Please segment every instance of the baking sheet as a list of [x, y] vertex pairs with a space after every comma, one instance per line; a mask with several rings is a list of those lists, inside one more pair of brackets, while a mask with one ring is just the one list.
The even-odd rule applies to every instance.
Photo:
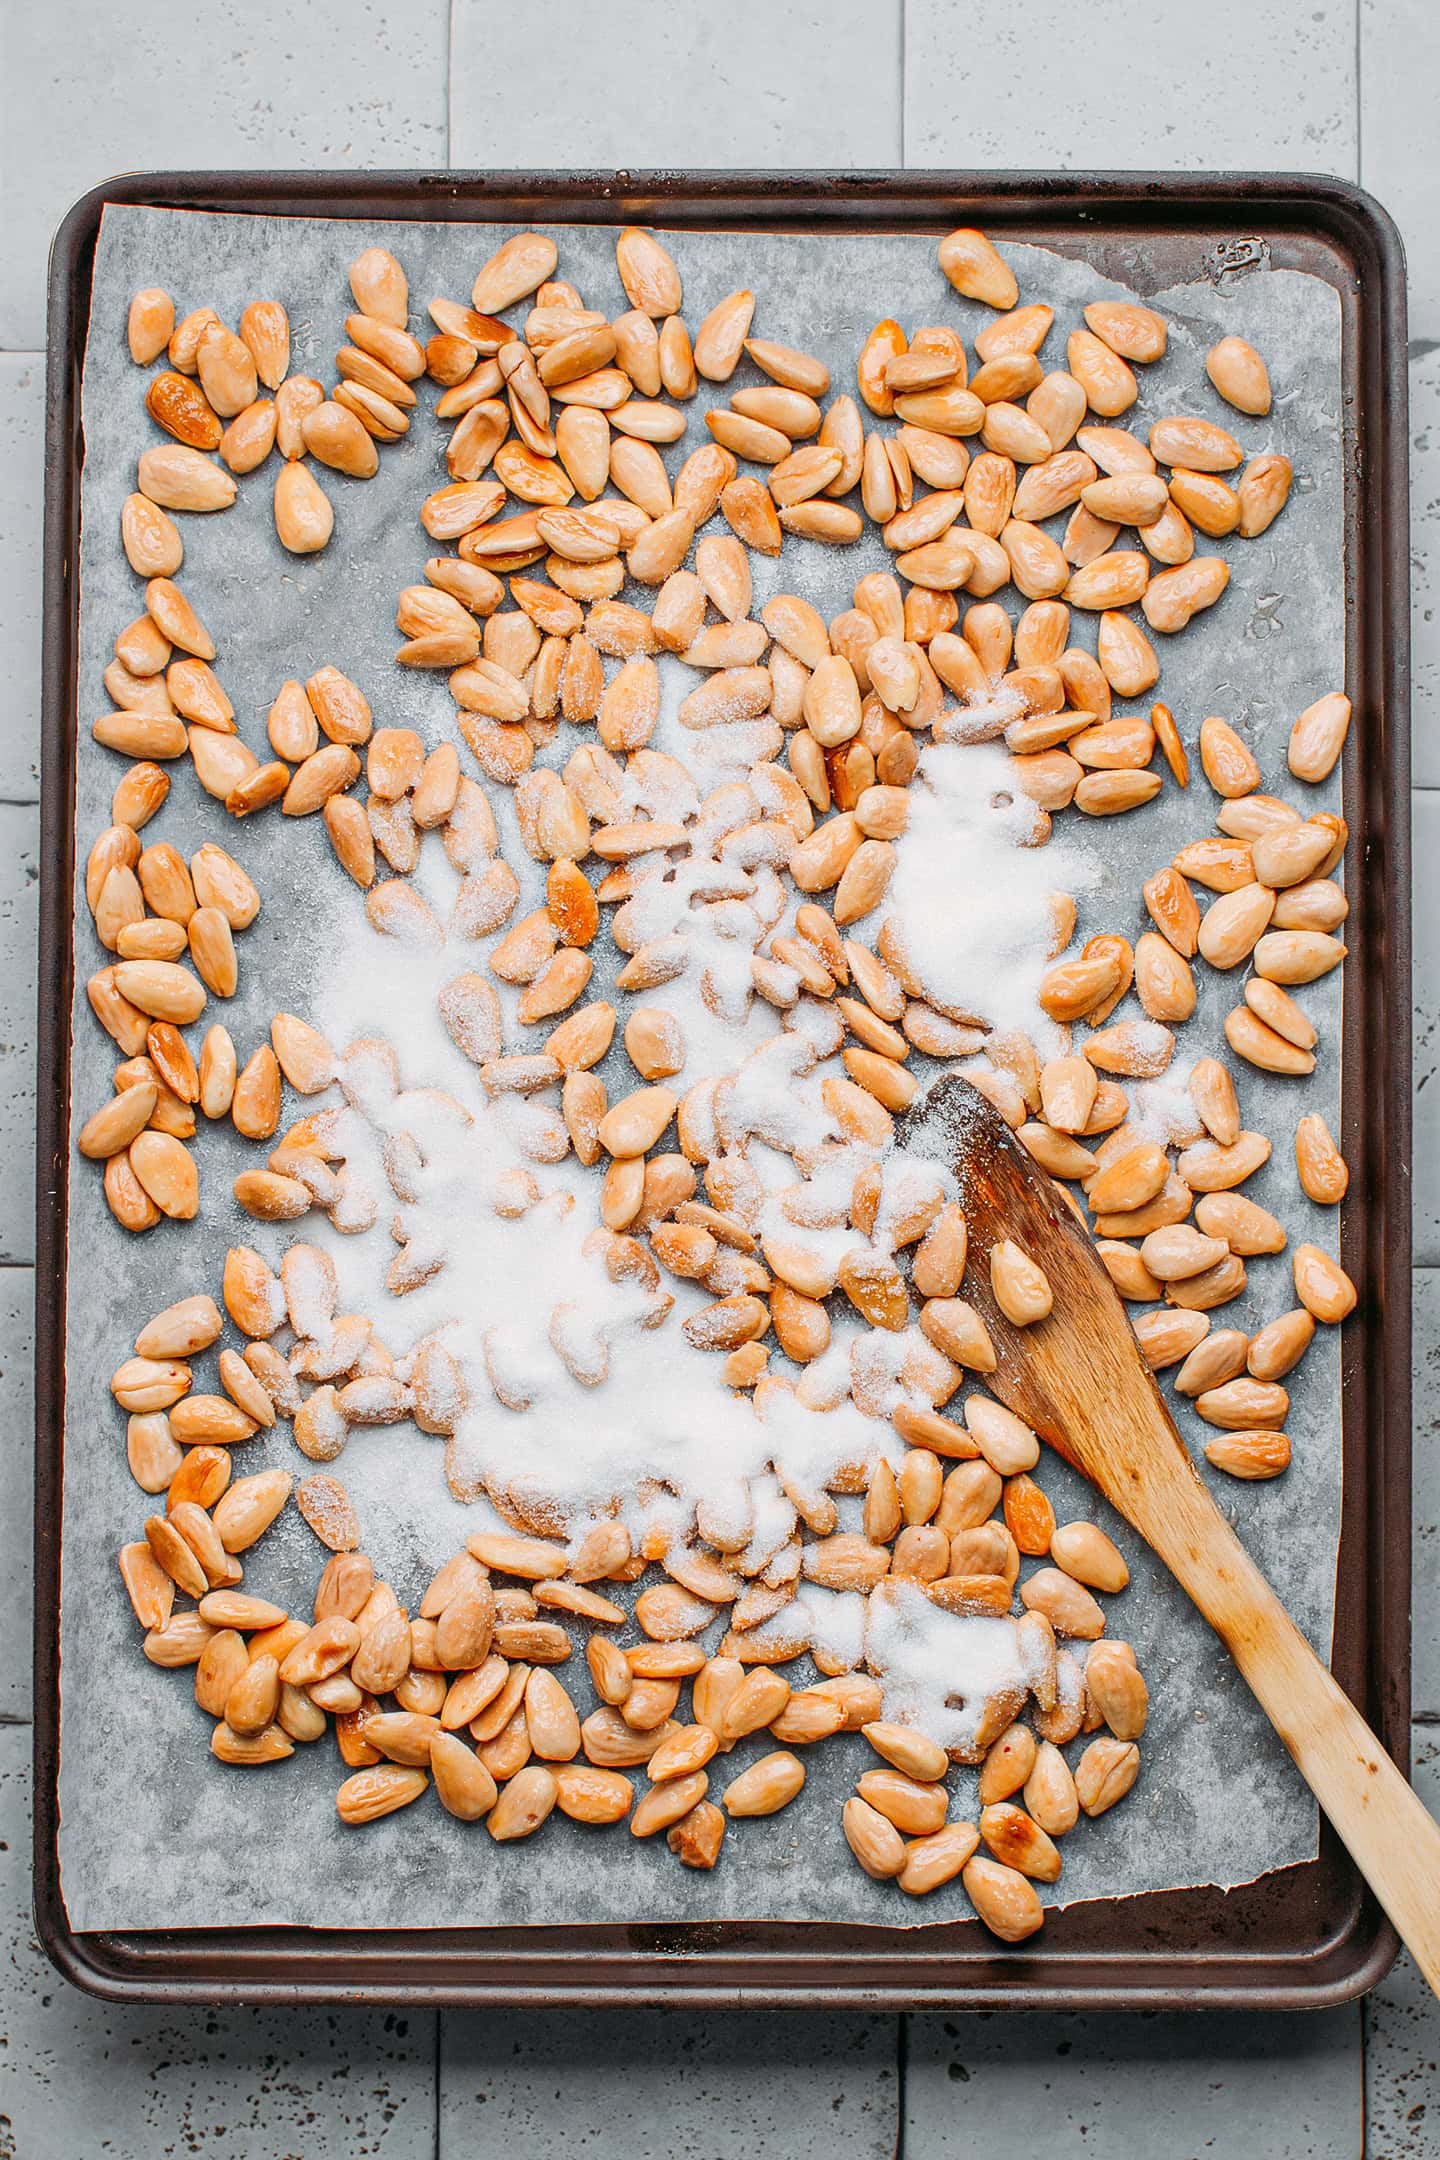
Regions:
[[[221, 1196], [248, 1149], [212, 1131], [200, 1159], [207, 1198], [200, 1222], [132, 1242], [112, 1224], [93, 1176], [72, 1179], [60, 1781], [62, 1888], [76, 1929], [293, 1922], [342, 1927], [757, 1918], [916, 1924], [962, 1916], [965, 1900], [953, 1889], [913, 1908], [858, 1873], [840, 1840], [839, 1810], [867, 1751], [855, 1740], [811, 1751], [806, 1794], [779, 1819], [734, 1826], [713, 1876], [678, 1870], [668, 1853], [552, 1820], [532, 1849], [499, 1848], [426, 1805], [353, 1835], [333, 1816], [336, 1759], [328, 1742], [263, 1776], [213, 1765], [186, 1675], [161, 1674], [140, 1661], [112, 1555], [142, 1517], [107, 1380], [143, 1314], [200, 1285], [216, 1290], [226, 1245], [267, 1240]], [[1238, 330], [1266, 352], [1278, 397], [1270, 421], [1236, 423], [1247, 450], [1275, 446], [1294, 458], [1298, 485], [1283, 519], [1258, 543], [1217, 543], [1236, 574], [1224, 600], [1181, 639], [1161, 642], [1163, 694], [1192, 744], [1203, 714], [1219, 710], [1241, 728], [1279, 792], [1289, 719], [1343, 674], [1338, 297], [1320, 279], [1260, 269], [1153, 299], [1172, 320], [1170, 355], [1142, 377], [1141, 420], [1184, 409], [1228, 418], [1203, 382], [1201, 356], [1218, 333]], [[327, 376], [349, 304], [344, 267], [363, 244], [384, 240], [405, 262], [418, 306], [433, 292], [461, 297], [503, 228], [240, 217], [109, 208], [101, 231], [84, 386], [86, 456], [82, 555], [81, 729], [106, 702], [99, 680], [115, 634], [140, 604], [116, 531], [137, 450], [154, 437], [123, 342], [124, 311], [137, 284], [163, 283], [184, 307], [208, 301], [232, 321], [251, 297], [283, 298], [296, 336], [293, 369]], [[1067, 1839], [1064, 1900], [1206, 1882], [1232, 1885], [1315, 1852], [1315, 1806], [1212, 1637], [1137, 1545], [1061, 1465], [1047, 1458], [1041, 1473], [1060, 1515], [1098, 1514], [1131, 1560], [1132, 1588], [1111, 1604], [1110, 1631], [1133, 1641], [1153, 1694], [1141, 1782], [1124, 1806]], [[421, 421], [366, 486], [325, 475], [338, 518], [326, 555], [301, 563], [277, 549], [268, 513], [273, 467], [242, 481], [240, 504], [218, 520], [183, 519], [188, 561], [181, 578], [217, 638], [219, 671], [253, 747], [278, 681], [333, 659], [367, 688], [380, 723], [408, 724], [438, 741], [451, 713], [443, 683], [394, 670], [393, 598], [431, 552], [414, 511], [442, 475], [443, 432]], [[977, 328], [983, 312], [957, 300], [938, 273], [929, 237], [674, 234], [690, 321], [742, 282], [760, 293], [755, 330], [822, 353], [842, 387], [863, 334], [880, 313]], [[356, 899], [318, 826], [265, 817], [234, 829], [186, 772], [152, 833], [186, 849], [215, 834], [253, 871], [268, 906], [240, 943], [242, 993], [224, 1015], [245, 1055], [280, 1004], [305, 1013], [314, 975], [355, 947]], [[1329, 1644], [1340, 1485], [1339, 1344], [1332, 1333], [1315, 1343], [1292, 1389], [1293, 1470], [1273, 1486], [1216, 1488], [1316, 1645]], [[407, 1598], [474, 1523], [433, 1474], [397, 1495], [393, 1433], [352, 1439], [341, 1465], [378, 1564]], [[1206, 791], [1203, 781], [1107, 828], [1107, 888], [1086, 907], [1083, 924], [1139, 930], [1139, 881], [1197, 828]], [[1276, 1159], [1246, 1187], [1300, 1238], [1334, 1233], [1298, 1195], [1288, 1146], [1297, 1090], [1246, 1073], [1246, 1118], [1276, 1138]], [[878, 540], [842, 555], [792, 542], [756, 590], [798, 589], [831, 614], [860, 572], [886, 560]], [[1082, 263], [1007, 246], [1026, 295], [1061, 305], [1050, 349], [1107, 284]], [[83, 1007], [83, 978], [101, 961], [87, 920], [77, 931], [76, 1116], [109, 1092], [110, 1048]], [[298, 1520], [260, 1546], [246, 1582], [298, 1603], [322, 1558]], [[594, 304], [619, 311], [610, 227], [562, 231], [560, 268]], [[85, 750], [79, 761], [78, 848], [106, 822], [117, 762]], [[1257, 1262], [1235, 1317], [1252, 1328], [1292, 1303], [1285, 1259]], [[1207, 974], [1189, 1043], [1213, 1047], [1235, 987]], [[1339, 1042], [1335, 979], [1305, 993], [1326, 1044]], [[1331, 1058], [1303, 1097], [1336, 1123], [1339, 1075]], [[304, 1459], [274, 1436], [247, 1447], [245, 1468]], [[973, 1811], [973, 1777], [958, 1772], [954, 1813]], [[700, 398], [670, 467], [698, 440]]]

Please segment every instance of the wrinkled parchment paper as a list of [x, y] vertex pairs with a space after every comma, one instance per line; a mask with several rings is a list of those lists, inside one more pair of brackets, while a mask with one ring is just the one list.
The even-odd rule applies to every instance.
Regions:
[[[286, 1240], [238, 1214], [228, 1186], [250, 1149], [222, 1127], [200, 1141], [201, 1217], [133, 1240], [110, 1219], [95, 1171], [72, 1164], [62, 1633], [61, 1866], [70, 1922], [80, 1930], [292, 1923], [340, 1927], [775, 1919], [913, 1925], [968, 1915], [958, 1883], [917, 1904], [863, 1876], [842, 1844], [839, 1810], [870, 1755], [857, 1735], [807, 1751], [807, 1789], [780, 1817], [733, 1825], [714, 1873], [682, 1870], [663, 1846], [553, 1818], [531, 1844], [503, 1846], [449, 1818], [432, 1799], [359, 1832], [339, 1825], [332, 1798], [343, 1772], [330, 1738], [263, 1772], [216, 1764], [188, 1673], [146, 1664], [113, 1558], [150, 1506], [131, 1481], [109, 1377], [149, 1313], [202, 1286], [218, 1296], [225, 1247], [251, 1241], [275, 1255]], [[1343, 679], [1341, 319], [1336, 292], [1316, 277], [1264, 268], [1146, 295], [1170, 317], [1169, 355], [1142, 377], [1133, 427], [1175, 410], [1222, 419], [1252, 453], [1273, 446], [1294, 459], [1297, 485], [1282, 519], [1259, 542], [1213, 541], [1234, 572], [1225, 598], [1179, 639], [1160, 639], [1163, 695], [1191, 746], [1206, 713], [1224, 713], [1256, 750], [1267, 787], [1289, 793], [1283, 750], [1293, 714]], [[123, 337], [130, 293], [153, 283], [234, 323], [251, 298], [279, 297], [291, 313], [294, 370], [330, 380], [350, 301], [345, 266], [364, 245], [388, 244], [408, 269], [415, 321], [433, 293], [462, 299], [504, 228], [214, 215], [118, 207], [104, 214], [82, 391], [85, 443], [78, 847], [83, 864], [122, 766], [88, 742], [114, 637], [144, 603], [119, 545], [119, 516], [139, 451], [156, 438]], [[1110, 1632], [1132, 1642], [1152, 1693], [1140, 1781], [1125, 1803], [1066, 1837], [1059, 1901], [1203, 1884], [1235, 1885], [1315, 1853], [1315, 1804], [1218, 1643], [1139, 1540], [1048, 1453], [1039, 1470], [1061, 1521], [1084, 1515], [1104, 1523], [1130, 1560], [1131, 1587], [1107, 1605]], [[181, 517], [187, 558], [179, 579], [211, 629], [244, 739], [264, 756], [264, 714], [281, 681], [333, 661], [362, 684], [381, 723], [413, 725], [430, 745], [451, 731], [444, 676], [395, 668], [394, 598], [434, 550], [416, 521], [419, 501], [446, 477], [428, 384], [414, 426], [367, 485], [324, 473], [337, 530], [321, 557], [287, 557], [272, 534], [273, 462], [240, 482], [238, 505], [218, 517]], [[823, 355], [837, 390], [853, 387], [853, 356], [876, 318], [956, 325], [969, 342], [988, 312], [955, 296], [938, 271], [931, 237], [716, 233], [667, 235], [683, 274], [689, 324], [740, 284], [759, 293], [754, 331]], [[358, 895], [333, 862], [320, 819], [230, 821], [185, 767], [146, 839], [221, 840], [250, 869], [265, 897], [263, 913], [239, 939], [241, 994], [223, 1011], [244, 1060], [279, 1006], [306, 1014], [316, 971], [343, 968]], [[1222, 1506], [1317, 1647], [1330, 1643], [1341, 1487], [1338, 1338], [1323, 1328], [1291, 1385], [1293, 1468], [1278, 1482], [1246, 1486], [1207, 1471]], [[354, 1434], [338, 1467], [358, 1504], [367, 1549], [412, 1609], [430, 1572], [477, 1523], [444, 1489], [439, 1445], [405, 1426]], [[1339, 975], [1303, 993], [1324, 1045], [1318, 1075], [1303, 1085], [1240, 1071], [1245, 1120], [1273, 1136], [1274, 1158], [1244, 1189], [1302, 1237], [1332, 1243], [1335, 1226], [1299, 1196], [1288, 1138], [1302, 1107], [1338, 1119]], [[1141, 930], [1140, 881], [1208, 823], [1213, 803], [1197, 762], [1191, 787], [1099, 828], [1106, 882], [1082, 912], [1082, 929]], [[779, 568], [756, 560], [756, 612], [771, 590], [799, 590], [832, 615], [862, 570], [889, 565], [875, 534], [844, 553], [787, 540]], [[1086, 301], [1123, 292], [1081, 261], [1007, 245], [1023, 294], [1058, 307], [1045, 358], [1054, 367]], [[304, 1611], [324, 1554], [292, 1510], [247, 1558], [246, 1587]], [[77, 927], [72, 1114], [80, 1122], [110, 1091], [115, 1052], [86, 1009], [82, 982], [104, 957], [83, 909]], [[1277, 396], [1268, 420], [1244, 420], [1222, 407], [1202, 375], [1205, 348], [1233, 330], [1266, 354]], [[610, 226], [558, 228], [559, 274], [611, 315], [623, 308]], [[1293, 1304], [1287, 1256], [1250, 1263], [1250, 1288], [1216, 1320], [1253, 1329]], [[1199, 967], [1200, 1011], [1180, 1039], [1187, 1058], [1215, 1048], [1238, 984]], [[283, 1425], [245, 1446], [237, 1474], [278, 1462], [308, 1470]], [[673, 474], [725, 389], [701, 385], [685, 440], [664, 453]], [[721, 1760], [716, 1788], [771, 1744], [763, 1734]], [[959, 1771], [951, 1815], [975, 1814], [974, 1772]], [[588, 1710], [588, 1677], [577, 1654], [564, 1675]], [[1185, 1407], [1180, 1422], [1196, 1452], [1208, 1431]], [[1095, 618], [1075, 614], [1071, 637], [1093, 647]], [[197, 1387], [213, 1386], [213, 1352], [197, 1362]], [[1338, 777], [1312, 805], [1338, 807]]]

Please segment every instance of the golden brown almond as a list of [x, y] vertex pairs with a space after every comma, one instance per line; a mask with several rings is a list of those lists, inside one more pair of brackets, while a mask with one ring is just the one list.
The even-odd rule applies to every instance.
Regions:
[[278, 1724], [271, 1725], [254, 1735], [245, 1735], [236, 1731], [223, 1720], [215, 1726], [211, 1741], [211, 1751], [217, 1759], [235, 1765], [255, 1766], [286, 1759], [293, 1753], [293, 1742]]
[[233, 418], [256, 401], [259, 385], [255, 361], [245, 343], [222, 323], [217, 322], [205, 326], [196, 348], [197, 368], [201, 384], [213, 409], [224, 419]]
[[1269, 528], [1286, 504], [1293, 479], [1293, 468], [1289, 459], [1279, 454], [1267, 453], [1253, 459], [1247, 464], [1238, 484], [1237, 493], [1240, 507], [1239, 530], [1243, 538], [1257, 537]]
[[1351, 717], [1351, 702], [1342, 692], [1331, 692], [1306, 708], [1292, 726], [1287, 755], [1290, 770], [1298, 779], [1317, 785], [1328, 776], [1338, 759], [1348, 733]]
[[1048, 1882], [1057, 1880], [1061, 1872], [1061, 1856], [1049, 1835], [1026, 1811], [1008, 1802], [997, 1802], [982, 1808], [979, 1820], [979, 1834], [997, 1861], [1031, 1879]]
[[1251, 753], [1227, 722], [1212, 715], [1202, 723], [1200, 734], [1200, 751], [1202, 766], [1211, 785], [1223, 797], [1236, 798], [1248, 795], [1258, 787], [1260, 779], [1259, 766]]
[[238, 329], [240, 338], [251, 355], [259, 382], [272, 392], [278, 388], [288, 372], [290, 353], [290, 331], [287, 313], [280, 302], [264, 300], [250, 303], [241, 314]]
[[162, 288], [152, 287], [138, 290], [131, 299], [127, 321], [127, 340], [132, 360], [139, 365], [146, 365], [158, 357], [168, 343], [174, 328], [175, 314], [173, 301]]
[[1234, 1378], [1245, 1369], [1248, 1344], [1242, 1329], [1214, 1329], [1185, 1360], [1175, 1377], [1175, 1386], [1178, 1393], [1194, 1396]]
[[[1038, 1749], [1035, 1764], [1023, 1788], [1025, 1810], [1033, 1821], [1052, 1838], [1068, 1832], [1078, 1820], [1079, 1804], [1072, 1775], [1064, 1757], [1053, 1743], [1046, 1741]], [[1087, 1662], [1087, 1689], [1090, 1675]]]
[[164, 372], [151, 379], [145, 398], [146, 409], [159, 426], [178, 441], [200, 451], [213, 450], [220, 445], [224, 431], [222, 423], [198, 384], [189, 378], [173, 372]]
[[301, 424], [301, 434], [306, 450], [321, 463], [355, 478], [370, 478], [378, 469], [378, 453], [373, 438], [352, 409], [328, 399], [306, 413]]
[[1271, 889], [1254, 882], [1221, 894], [1206, 912], [1197, 934], [1197, 949], [1211, 966], [1229, 970], [1250, 956], [1261, 942], [1274, 910], [1275, 894]]
[[1103, 1633], [1106, 1624], [1103, 1609], [1080, 1583], [1057, 1568], [1043, 1568], [1020, 1584], [1019, 1596], [1027, 1611], [1042, 1612], [1059, 1634], [1091, 1641]]
[[557, 1805], [561, 1812], [574, 1820], [590, 1824], [608, 1824], [623, 1820], [633, 1803], [633, 1787], [630, 1780], [617, 1771], [599, 1768], [586, 1764], [566, 1763], [556, 1768]]
[[[1297, 1365], [1313, 1337], [1316, 1323], [1313, 1315], [1302, 1306], [1279, 1317], [1257, 1333], [1249, 1344], [1246, 1361], [1250, 1375], [1262, 1382], [1276, 1382]], [[1257, 1425], [1266, 1424], [1269, 1420], [1255, 1419]]]
[[179, 444], [155, 446], [143, 452], [138, 463], [137, 482], [138, 492], [164, 510], [211, 512], [226, 509], [235, 501], [236, 483], [232, 475], [203, 453]]
[[724, 1839], [725, 1817], [721, 1810], [708, 1801], [702, 1801], [667, 1832], [667, 1844], [683, 1865], [709, 1870], [716, 1865]]
[[1067, 1574], [1089, 1587], [1114, 1595], [1125, 1588], [1129, 1580], [1129, 1570], [1122, 1556], [1109, 1538], [1094, 1524], [1077, 1521], [1058, 1527], [1052, 1534], [1049, 1550], [1057, 1565]]
[[344, 1781], [336, 1793], [336, 1807], [341, 1821], [352, 1826], [371, 1822], [411, 1804], [425, 1791], [430, 1781], [425, 1770], [382, 1762], [373, 1767], [357, 1771]]
[[1336, 1325], [1353, 1310], [1358, 1298], [1354, 1284], [1339, 1263], [1317, 1246], [1307, 1243], [1295, 1247], [1292, 1264], [1296, 1292], [1302, 1304], [1318, 1321]]
[[1207, 352], [1205, 364], [1207, 375], [1220, 396], [1241, 412], [1262, 417], [1271, 410], [1271, 389], [1268, 371], [1262, 358], [1252, 345], [1238, 336], [1230, 335], [1223, 338]]
[[962, 1881], [978, 1917], [990, 1931], [1005, 1941], [1022, 1941], [1043, 1926], [1044, 1912], [1037, 1895], [1027, 1878], [1011, 1867], [977, 1854], [962, 1868]]
[[845, 1803], [842, 1813], [842, 1829], [847, 1843], [865, 1873], [878, 1881], [900, 1876], [907, 1862], [907, 1850], [901, 1834], [889, 1820], [861, 1798], [852, 1798]]
[[954, 1879], [975, 1854], [980, 1835], [972, 1823], [954, 1821], [930, 1836], [907, 1841], [906, 1862], [897, 1879], [900, 1888], [911, 1895], [924, 1895]]
[[142, 1648], [147, 1660], [163, 1668], [174, 1669], [197, 1664], [212, 1631], [195, 1611], [173, 1613], [165, 1622], [147, 1632]]
[[1072, 331], [1067, 342], [1067, 366], [1070, 374], [1080, 385], [1092, 410], [1107, 418], [1116, 417], [1133, 405], [1138, 395], [1138, 384], [1132, 371], [1114, 347], [1087, 328]]
[[191, 1220], [198, 1211], [199, 1197], [198, 1173], [193, 1159], [183, 1144], [172, 1136], [148, 1129], [136, 1136], [129, 1149], [129, 1166], [147, 1196], [162, 1213], [174, 1219]]
[[1170, 417], [1152, 423], [1148, 439], [1150, 452], [1159, 463], [1201, 472], [1223, 472], [1239, 464], [1243, 455], [1239, 443], [1225, 429], [1202, 419]]
[[280, 1514], [290, 1493], [293, 1481], [289, 1470], [272, 1469], [233, 1481], [213, 1507], [213, 1522], [225, 1551], [235, 1553], [247, 1550]]
[[1205, 1442], [1204, 1453], [1213, 1466], [1239, 1478], [1250, 1480], [1264, 1480], [1281, 1474], [1289, 1465], [1291, 1454], [1290, 1442], [1284, 1433], [1266, 1429], [1247, 1432], [1227, 1432]]
[[1300, 1119], [1296, 1128], [1294, 1144], [1297, 1168], [1302, 1188], [1308, 1198], [1319, 1205], [1335, 1205], [1343, 1198], [1348, 1188], [1349, 1176], [1348, 1168], [1323, 1117], [1316, 1113], [1310, 1113]]
[[1274, 983], [1294, 985], [1315, 981], [1338, 965], [1345, 956], [1347, 948], [1340, 940], [1323, 933], [1295, 930], [1263, 934], [1253, 947], [1253, 963], [1257, 974]]
[[277, 537], [288, 552], [301, 555], [319, 552], [328, 544], [334, 525], [334, 508], [306, 465], [296, 459], [285, 462], [276, 478], [273, 499], [273, 513]]
[[940, 268], [954, 288], [965, 297], [979, 300], [998, 311], [1014, 309], [1018, 299], [1018, 288], [1014, 276], [993, 245], [982, 232], [970, 228], [957, 228], [940, 241], [937, 251]]
[[[1004, 1315], [1017, 1327], [1030, 1326], [1047, 1317], [1052, 1309], [1053, 1296], [1049, 1282], [1042, 1268], [1012, 1241], [1001, 1239], [992, 1247], [989, 1262], [992, 1294]], [[1017, 1464], [1016, 1468], [1030, 1466]]]
[[206, 329], [219, 321], [214, 308], [203, 306], [190, 312], [177, 323], [169, 340], [168, 355], [171, 365], [185, 375], [195, 375], [199, 342]]

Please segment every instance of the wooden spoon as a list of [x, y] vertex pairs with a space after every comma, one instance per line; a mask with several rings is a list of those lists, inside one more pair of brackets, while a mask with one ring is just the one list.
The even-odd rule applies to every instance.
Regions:
[[[940, 1081], [916, 1115], [932, 1152], [952, 1159], [970, 1240], [963, 1292], [986, 1323], [997, 1354], [996, 1370], [983, 1374], [984, 1386], [1094, 1483], [1164, 1561], [1223, 1642], [1429, 1984], [1440, 1995], [1440, 1830], [1287, 1612], [1222, 1515], [1192, 1462], [1107, 1272], [1060, 1186], [1034, 1161], [985, 1096], [956, 1074]], [[1055, 1300], [1050, 1317], [1023, 1328], [1012, 1325], [998, 1307], [990, 1284], [990, 1248], [1007, 1238], [1045, 1269]]]

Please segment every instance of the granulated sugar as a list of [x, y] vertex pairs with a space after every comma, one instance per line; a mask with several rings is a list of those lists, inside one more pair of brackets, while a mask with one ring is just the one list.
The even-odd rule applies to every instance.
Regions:
[[[610, 1280], [596, 1227], [599, 1176], [568, 1152], [551, 1088], [533, 1097], [488, 1097], [439, 1016], [444, 986], [470, 970], [497, 982], [507, 1053], [534, 1053], [548, 1030], [519, 1023], [519, 989], [490, 976], [486, 961], [506, 929], [479, 939], [457, 934], [460, 880], [434, 835], [425, 838], [412, 883], [448, 931], [440, 944], [409, 944], [377, 933], [360, 913], [342, 967], [327, 979], [316, 1018], [340, 1048], [377, 1036], [395, 1045], [400, 1082], [369, 1052], [347, 1062], [348, 1109], [335, 1122], [349, 1186], [372, 1195], [377, 1228], [359, 1239], [306, 1230], [334, 1252], [346, 1308], [368, 1313], [397, 1358], [437, 1332], [460, 1372], [465, 1405], [445, 1452], [451, 1491], [468, 1499], [486, 1491], [572, 1533], [618, 1509], [638, 1540], [649, 1525], [686, 1529], [698, 1504], [739, 1509], [741, 1532], [754, 1531], [758, 1486], [772, 1462], [784, 1488], [818, 1497], [842, 1467], [856, 1473], [900, 1449], [887, 1416], [904, 1402], [923, 1404], [933, 1351], [914, 1327], [886, 1336], [837, 1299], [830, 1350], [804, 1368], [770, 1367], [801, 1385], [766, 1389], [758, 1404], [726, 1387], [715, 1354], [690, 1345], [681, 1323], [716, 1294], [684, 1280]], [[841, 1073], [833, 1014], [812, 998], [784, 1014], [751, 994], [750, 956], [770, 929], [791, 925], [797, 895], [767, 862], [742, 864], [729, 836], [765, 828], [776, 790], [751, 769], [748, 739], [705, 795], [668, 746], [690, 758], [698, 736], [676, 717], [688, 671], [664, 664], [658, 737], [625, 771], [619, 812], [686, 828], [685, 845], [633, 858], [620, 955], [602, 929], [589, 996], [615, 995], [618, 1043], [601, 1067], [613, 1101], [637, 1080], [618, 1042], [627, 1008], [652, 1001], [676, 1021], [685, 1056], [674, 1091], [717, 1082], [704, 1105], [714, 1149], [744, 1176], [760, 1250], [802, 1246], [825, 1284], [865, 1252], [848, 1217], [855, 1176], [883, 1157], [883, 1204], [872, 1235], [876, 1266], [886, 1263], [907, 1208], [954, 1194], [943, 1143], [922, 1130], [878, 1148], [844, 1141], [820, 1090], [826, 1072]], [[1093, 861], [1073, 843], [1037, 848], [1037, 812], [1014, 793], [1003, 748], [973, 741], [924, 752], [890, 895], [879, 911], [899, 924], [913, 965], [940, 1004], [1036, 1032], [1044, 1025], [1034, 997], [1050, 955], [1050, 893], [1094, 883]], [[520, 843], [512, 792], [491, 789], [501, 850], [522, 886], [513, 920], [544, 903], [545, 870]], [[676, 973], [643, 998], [610, 992], [608, 978], [627, 952], [671, 940]], [[406, 1196], [396, 1207], [389, 1176], [402, 1148]], [[406, 1291], [398, 1297], [386, 1279], [398, 1244]], [[415, 1473], [433, 1476], [434, 1451], [426, 1448]], [[725, 739], [742, 723], [699, 731]]]
[[1037, 995], [1052, 951], [1052, 895], [1080, 896], [1099, 882], [1098, 857], [1068, 836], [1042, 846], [1044, 815], [1016, 789], [1009, 754], [997, 743], [937, 744], [923, 751], [910, 793], [909, 827], [897, 844], [897, 865], [886, 904], [915, 974], [941, 1011], [977, 1018], [996, 1030], [1043, 1030]]
[[972, 1752], [981, 1721], [993, 1699], [1014, 1694], [1019, 1701], [1029, 1683], [1017, 1622], [1012, 1618], [962, 1617], [948, 1614], [931, 1602], [922, 1586], [902, 1578], [889, 1578], [869, 1600], [865, 1639], [866, 1662], [882, 1683], [885, 1719], [917, 1728], [946, 1748]]

